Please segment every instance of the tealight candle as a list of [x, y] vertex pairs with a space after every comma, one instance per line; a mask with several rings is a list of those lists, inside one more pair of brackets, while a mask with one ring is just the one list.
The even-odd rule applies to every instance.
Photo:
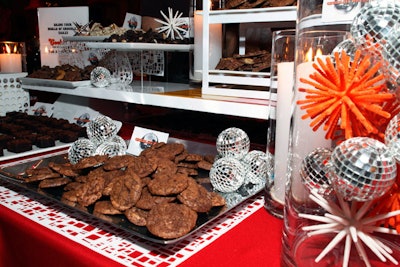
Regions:
[[0, 55], [0, 72], [15, 73], [22, 72], [22, 56], [20, 52], [18, 50], [18, 43], [6, 42], [4, 42], [3, 45], [2, 49], [2, 53]]

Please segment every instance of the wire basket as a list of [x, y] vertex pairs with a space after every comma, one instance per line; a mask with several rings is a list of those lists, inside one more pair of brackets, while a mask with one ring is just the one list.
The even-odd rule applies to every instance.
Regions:
[[0, 73], [0, 116], [5, 116], [7, 112], [15, 111], [24, 112], [28, 111], [30, 105], [30, 101], [29, 92], [22, 89], [21, 84], [20, 78], [26, 77], [28, 73], [22, 72], [24, 73]]

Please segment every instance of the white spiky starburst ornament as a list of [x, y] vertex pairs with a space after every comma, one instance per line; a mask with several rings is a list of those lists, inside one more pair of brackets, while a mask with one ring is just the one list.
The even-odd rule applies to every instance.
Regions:
[[176, 11], [174, 15], [173, 10], [173, 9], [169, 7], [168, 8], [168, 17], [162, 12], [164, 11], [160, 11], [161, 15], [164, 17], [165, 21], [158, 19], [154, 20], [164, 25], [160, 27], [156, 28], [160, 33], [165, 32], [167, 36], [168, 37], [170, 37], [174, 41], [176, 36], [177, 37], [182, 40], [183, 38], [182, 34], [184, 35], [189, 31], [185, 29], [180, 26], [186, 25], [185, 24], [184, 20], [181, 19], [183, 12]]
[[381, 233], [397, 235], [397, 230], [376, 226], [376, 222], [395, 216], [400, 215], [400, 210], [393, 211], [388, 213], [370, 217], [365, 216], [374, 200], [363, 202], [359, 208], [360, 202], [354, 201], [350, 204], [342, 199], [338, 194], [338, 200], [339, 204], [325, 198], [316, 192], [316, 190], [310, 190], [310, 198], [327, 211], [323, 216], [300, 213], [299, 216], [310, 220], [322, 223], [301, 228], [307, 232], [308, 237], [324, 234], [332, 233], [336, 233], [335, 237], [329, 243], [316, 258], [315, 261], [317, 263], [321, 260], [344, 239], [345, 241], [342, 267], [347, 267], [349, 263], [351, 248], [353, 243], [360, 257], [364, 262], [367, 267], [371, 267], [364, 244], [383, 262], [389, 261], [398, 266], [398, 261], [391, 255], [393, 252], [391, 248], [383, 243], [381, 240], [373, 235], [375, 233]]

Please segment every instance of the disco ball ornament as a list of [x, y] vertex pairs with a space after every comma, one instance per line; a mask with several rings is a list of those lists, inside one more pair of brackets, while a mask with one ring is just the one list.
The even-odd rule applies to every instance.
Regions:
[[265, 188], [266, 182], [267, 181], [263, 181], [257, 184], [250, 183], [246, 183], [246, 182], [240, 186], [237, 190], [238, 193], [245, 197], [247, 197], [255, 194], [261, 190]]
[[239, 203], [243, 201], [246, 198], [240, 194], [236, 192], [222, 193], [221, 191], [220, 195], [224, 197], [226, 204], [226, 205], [228, 209], [234, 207]]
[[238, 159], [231, 157], [223, 157], [214, 162], [209, 174], [211, 183], [214, 189], [221, 192], [232, 192], [236, 190], [243, 184], [245, 177], [245, 169], [242, 163]]
[[[336, 52], [340, 52], [344, 51], [353, 61], [357, 48], [353, 40], [351, 39], [346, 39], [338, 44], [333, 50], [332, 53], [332, 57]], [[334, 56], [332, 59], [334, 60]]]
[[250, 141], [248, 136], [246, 132], [241, 129], [234, 127], [226, 129], [219, 134], [216, 141], [216, 148], [219, 154], [223, 157], [233, 157], [239, 159], [248, 153], [250, 148]]
[[333, 150], [326, 148], [317, 148], [303, 159], [300, 172], [300, 176], [304, 185], [310, 190], [314, 190], [321, 195], [329, 196], [333, 192], [333, 188], [331, 185], [327, 175], [329, 173], [330, 163], [330, 158]]
[[87, 134], [89, 139], [93, 142], [98, 145], [116, 136], [118, 131], [118, 127], [116, 123], [110, 118], [106, 116], [102, 115], [98, 115], [94, 120], [92, 120], [88, 123], [87, 130]]
[[381, 58], [383, 50], [385, 44], [393, 33], [393, 29], [395, 29], [399, 23], [400, 19], [400, 2], [391, 0], [381, 0], [379, 1], [371, 1], [365, 4], [356, 15], [353, 20], [350, 30], [350, 32], [354, 39], [356, 45], [362, 48], [365, 53], [373, 54], [377, 58]]
[[109, 141], [105, 141], [96, 148], [95, 154], [98, 155], [106, 155], [110, 157], [117, 156], [125, 155], [126, 153], [126, 145], [122, 145], [121, 143], [117, 142]]
[[106, 87], [110, 85], [111, 83], [111, 74], [109, 70], [103, 67], [97, 67], [92, 70], [90, 77], [91, 84], [95, 86], [96, 87]]
[[386, 145], [379, 141], [368, 137], [356, 137], [345, 140], [341, 143], [333, 150], [330, 162], [333, 165], [329, 174], [329, 178], [336, 192], [343, 196], [347, 200], [366, 201], [375, 199], [382, 196], [391, 188], [395, 181], [396, 175], [396, 161], [391, 155]]
[[95, 153], [96, 147], [96, 146], [91, 140], [84, 138], [80, 139], [79, 139], [74, 142], [73, 142], [68, 151], [68, 158], [71, 163], [74, 164], [78, 163], [81, 159], [86, 158], [91, 156]]
[[247, 183], [260, 184], [264, 184], [273, 172], [273, 155], [268, 152], [266, 153], [262, 151], [257, 150], [253, 150], [246, 154], [241, 160], [245, 168], [245, 184]]
[[399, 162], [400, 162], [400, 114], [397, 114], [390, 120], [385, 131], [384, 141], [386, 145], [388, 148], [390, 154]]
[[400, 87], [400, 24], [399, 26], [388, 39], [384, 47], [383, 53], [383, 57], [385, 61], [385, 65], [386, 73], [388, 77], [388, 85], [391, 90], [398, 90]]

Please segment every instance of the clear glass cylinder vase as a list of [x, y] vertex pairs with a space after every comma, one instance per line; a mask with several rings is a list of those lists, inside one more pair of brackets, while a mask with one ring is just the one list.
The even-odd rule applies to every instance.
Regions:
[[[393, 28], [392, 34], [398, 33], [398, 21], [399, 4], [394, 1], [372, 2], [363, 4], [359, 11], [365, 13], [349, 27], [351, 31], [343, 31], [321, 27], [298, 28], [296, 46], [295, 76], [294, 97], [292, 111], [289, 157], [288, 180], [285, 195], [283, 242], [281, 258], [281, 266], [299, 267], [364, 266], [397, 266], [400, 258], [400, 170], [398, 162], [400, 151], [400, 108], [398, 96], [399, 85], [389, 79], [385, 70], [390, 62], [385, 57], [388, 50], [384, 46], [391, 42], [389, 25]], [[371, 48], [381, 49], [383, 53], [371, 53]], [[356, 42], [353, 40], [361, 35], [367, 38], [357, 38], [365, 43]], [[381, 25], [386, 22], [387, 28], [369, 26]], [[390, 60], [397, 55], [394, 51]]]

